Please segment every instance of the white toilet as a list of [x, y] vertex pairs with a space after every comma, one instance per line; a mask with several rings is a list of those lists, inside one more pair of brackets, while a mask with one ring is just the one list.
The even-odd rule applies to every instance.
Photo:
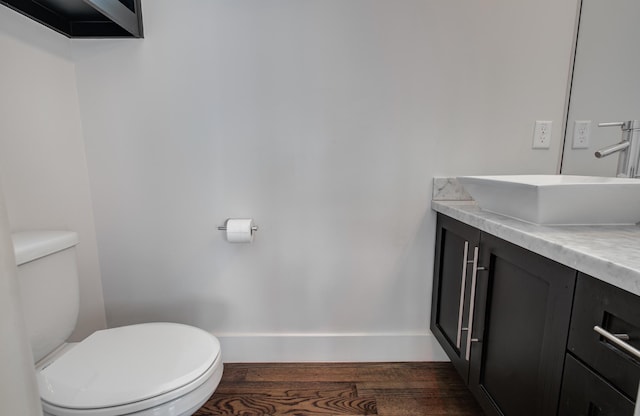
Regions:
[[79, 343], [65, 343], [76, 324], [79, 305], [77, 268], [74, 247], [78, 242], [77, 233], [65, 231], [32, 231], [12, 234], [18, 269], [18, 277], [28, 333], [33, 351], [38, 383], [45, 415], [60, 416], [108, 416], [125, 415], [148, 416], [191, 416], [212, 394], [220, 382], [223, 370], [219, 341], [208, 332], [187, 325], [168, 323], [147, 323], [97, 331]]

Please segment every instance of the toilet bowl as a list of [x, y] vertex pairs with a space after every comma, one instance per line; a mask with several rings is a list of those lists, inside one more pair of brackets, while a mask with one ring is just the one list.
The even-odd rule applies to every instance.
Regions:
[[27, 327], [36, 365], [36, 376], [45, 416], [110, 416], [125, 415], [148, 416], [190, 416], [207, 401], [218, 386], [223, 372], [220, 343], [212, 334], [195, 327], [174, 323], [145, 323], [97, 331], [79, 343], [65, 343], [75, 325], [78, 311], [77, 280], [74, 247], [78, 242], [76, 233], [63, 231], [17, 233], [12, 236], [18, 269], [18, 277]]
[[149, 323], [115, 328], [96, 332], [78, 344], [69, 344], [43, 360], [36, 366], [36, 375], [45, 414], [58, 416], [87, 415], [114, 416], [119, 415], [191, 415], [210, 397], [221, 378], [223, 369], [218, 340], [204, 331], [185, 325], [166, 323]]

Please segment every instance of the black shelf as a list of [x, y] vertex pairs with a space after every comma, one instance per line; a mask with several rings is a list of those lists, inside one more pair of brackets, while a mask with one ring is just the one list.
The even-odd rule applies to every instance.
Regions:
[[141, 0], [0, 0], [0, 3], [70, 38], [143, 38], [143, 31], [141, 5]]

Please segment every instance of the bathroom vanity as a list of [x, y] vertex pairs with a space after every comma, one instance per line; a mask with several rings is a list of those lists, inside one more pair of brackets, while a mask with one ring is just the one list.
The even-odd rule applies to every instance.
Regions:
[[640, 376], [640, 357], [633, 355], [640, 346], [640, 226], [539, 226], [483, 211], [472, 201], [433, 201], [432, 207], [438, 214], [431, 324], [431, 329], [487, 415], [633, 415]]

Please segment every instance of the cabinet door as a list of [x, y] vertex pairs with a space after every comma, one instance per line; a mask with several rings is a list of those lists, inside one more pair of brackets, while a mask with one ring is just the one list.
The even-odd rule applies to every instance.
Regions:
[[[480, 235], [481, 231], [438, 213], [438, 218], [431, 318], [431, 329], [434, 334], [465, 382], [468, 382], [469, 361], [466, 353], [467, 339], [467, 321], [469, 313], [469, 300], [471, 289], [470, 279], [474, 266], [478, 261], [477, 257]], [[474, 263], [474, 253], [476, 257]]]
[[557, 410], [576, 274], [574, 270], [522, 248], [490, 235], [482, 234], [480, 266], [485, 268], [477, 276], [477, 295], [473, 329], [469, 386], [488, 415], [524, 416], [544, 416], [555, 415]]

